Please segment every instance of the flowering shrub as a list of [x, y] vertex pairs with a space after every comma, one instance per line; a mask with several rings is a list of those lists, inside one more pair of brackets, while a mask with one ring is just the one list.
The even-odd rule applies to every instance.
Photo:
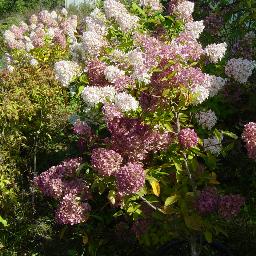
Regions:
[[[63, 91], [70, 89], [69, 105], [75, 102], [76, 108], [72, 117], [73, 131], [78, 141], [80, 152], [79, 158], [66, 160], [35, 177], [34, 182], [44, 195], [54, 198], [59, 204], [55, 213], [56, 223], [73, 225], [86, 222], [89, 237], [94, 235], [89, 226], [95, 223], [94, 218], [102, 220], [106, 214], [117, 223], [121, 217], [131, 229], [142, 244], [159, 246], [173, 238], [204, 236], [208, 242], [212, 242], [212, 236], [223, 232], [223, 225], [238, 214], [245, 201], [241, 195], [226, 194], [221, 189], [216, 173], [219, 168], [219, 162], [232, 148], [237, 135], [222, 129], [222, 125], [218, 124], [218, 111], [212, 103], [224, 94], [228, 83], [246, 83], [252, 74], [255, 67], [255, 62], [247, 59], [227, 59], [227, 43], [214, 43], [203, 46], [199, 40], [204, 28], [204, 21], [195, 21], [192, 16], [194, 4], [188, 1], [171, 1], [168, 14], [163, 14], [164, 9], [159, 1], [142, 1], [131, 4], [129, 9], [121, 2], [114, 0], [105, 0], [102, 9], [96, 8], [85, 20], [85, 31], [76, 32], [77, 18], [67, 16], [65, 10], [61, 13], [42, 11], [38, 16], [32, 15], [29, 25], [22, 24], [5, 32], [5, 38], [10, 50], [6, 63], [5, 73], [14, 74], [21, 64], [36, 67], [47, 65], [53, 70], [60, 87], [64, 87]], [[251, 122], [245, 129], [243, 136], [250, 157], [254, 159], [253, 126]], [[191, 251], [195, 252], [195, 244], [191, 243]], [[28, 62], [21, 62], [21, 57]]]

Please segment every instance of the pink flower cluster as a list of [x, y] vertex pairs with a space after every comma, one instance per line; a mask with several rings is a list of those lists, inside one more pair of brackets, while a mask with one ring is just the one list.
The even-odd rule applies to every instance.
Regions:
[[123, 156], [125, 160], [132, 161], [143, 161], [146, 157], [149, 152], [155, 152], [161, 150], [165, 150], [171, 142], [171, 138], [170, 134], [166, 132], [164, 133], [152, 130], [149, 126], [143, 124], [139, 119], [133, 118], [122, 117], [120, 118], [115, 118], [108, 123], [108, 128], [111, 134], [111, 139], [110, 137], [109, 144], [112, 149], [119, 153]]
[[142, 164], [134, 162], [128, 162], [125, 166], [121, 167], [114, 177], [116, 177], [118, 192], [121, 195], [125, 195], [134, 193], [138, 192], [140, 188], [144, 186], [145, 182], [145, 172]]
[[217, 210], [218, 205], [219, 197], [217, 190], [215, 187], [207, 187], [201, 191], [199, 196], [197, 200], [197, 204], [196, 206], [198, 210], [201, 214], [208, 214], [213, 212]]
[[75, 16], [67, 17], [60, 13], [58, 15], [55, 11], [51, 12], [44, 10], [37, 15], [33, 15], [30, 17], [29, 24], [23, 22], [18, 26], [13, 25], [10, 29], [4, 32], [4, 37], [7, 44], [9, 48], [14, 49], [23, 49], [29, 52], [37, 47], [42, 47], [46, 42], [50, 40], [53, 44], [57, 44], [64, 48], [66, 47], [67, 43], [67, 37], [71, 38], [75, 40], [74, 34], [76, 30], [77, 24], [77, 17]]
[[148, 126], [143, 124], [137, 119], [133, 119], [125, 117], [109, 117], [109, 114], [106, 120], [107, 120], [108, 128], [111, 134], [111, 138], [107, 138], [105, 142], [109, 145], [110, 149], [98, 148], [93, 150], [91, 157], [91, 162], [94, 169], [102, 176], [115, 176], [117, 184], [117, 189], [120, 196], [135, 193], [145, 184], [145, 172], [143, 168], [142, 162], [146, 157], [149, 152], [154, 152], [166, 149], [171, 141], [171, 137], [169, 133], [162, 133], [153, 130]]
[[110, 176], [118, 171], [122, 163], [123, 159], [121, 155], [113, 150], [106, 149], [102, 148], [98, 148], [93, 150], [91, 157], [91, 161], [92, 165], [97, 171], [101, 176]]
[[252, 122], [250, 122], [244, 126], [244, 129], [242, 134], [242, 138], [246, 144], [246, 148], [248, 153], [249, 158], [254, 159], [256, 159], [256, 123]]
[[240, 211], [240, 209], [245, 202], [245, 198], [239, 195], [226, 195], [221, 197], [219, 203], [218, 208], [218, 212], [221, 217], [228, 220], [229, 219], [236, 216]]
[[196, 206], [196, 207], [200, 214], [204, 215], [216, 212], [221, 217], [228, 220], [235, 216], [239, 213], [242, 206], [245, 202], [245, 198], [240, 195], [228, 195], [220, 196], [218, 193], [216, 188], [212, 187], [205, 187], [207, 188], [203, 189], [197, 199]]
[[73, 129], [74, 133], [78, 135], [85, 136], [88, 138], [92, 136], [92, 130], [90, 126], [84, 121], [82, 121], [78, 119], [75, 123], [74, 122]]
[[[42, 173], [38, 176], [34, 178], [34, 182], [43, 193], [47, 196], [49, 196], [59, 200], [60, 204], [56, 212], [56, 221], [61, 224], [76, 224], [82, 222], [86, 220], [86, 214], [90, 209], [89, 204], [85, 201], [90, 198], [89, 188], [85, 182], [81, 179], [76, 177], [76, 171], [82, 162], [82, 158], [74, 158], [62, 162], [60, 165], [51, 167], [50, 169]], [[78, 201], [78, 195], [81, 198]]]
[[189, 128], [185, 128], [180, 131], [178, 135], [179, 143], [185, 148], [190, 148], [196, 146], [198, 143], [198, 137], [194, 129]]

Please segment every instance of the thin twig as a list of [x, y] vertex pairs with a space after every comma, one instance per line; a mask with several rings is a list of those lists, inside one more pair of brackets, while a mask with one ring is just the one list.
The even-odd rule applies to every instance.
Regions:
[[184, 153], [182, 153], [184, 158], [186, 172], [187, 172], [191, 185], [194, 193], [196, 193], [196, 187], [195, 182], [189, 169], [187, 158], [186, 154]]
[[140, 196], [140, 199], [144, 202], [150, 207], [156, 211], [161, 211], [159, 212], [163, 213], [165, 212], [161, 209], [157, 207], [150, 203], [147, 199], [142, 196]]
[[180, 127], [179, 114], [177, 111], [175, 114], [176, 119], [177, 133], [181, 132], [180, 131]]

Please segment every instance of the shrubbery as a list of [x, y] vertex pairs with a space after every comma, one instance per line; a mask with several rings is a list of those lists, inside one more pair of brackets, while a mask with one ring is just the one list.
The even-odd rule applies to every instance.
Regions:
[[[32, 244], [41, 241], [30, 251], [48, 255], [51, 247], [50, 240], [59, 241], [65, 255], [75, 255], [85, 253], [89, 255], [135, 255], [135, 250], [146, 255], [154, 255], [157, 249], [174, 239], [190, 241], [190, 255], [210, 254], [208, 246], [216, 237], [224, 240], [233, 219], [239, 215], [240, 210], [249, 211], [252, 199], [248, 189], [241, 180], [243, 168], [250, 168], [254, 176], [256, 143], [253, 74], [256, 64], [254, 60], [255, 35], [251, 31], [253, 25], [247, 26], [244, 35], [234, 44], [231, 39], [234, 29], [231, 17], [226, 22], [228, 30], [220, 31], [218, 21], [212, 17], [231, 5], [223, 2], [213, 7], [214, 13], [203, 9], [198, 10], [195, 16], [204, 17], [209, 14], [205, 21], [195, 21], [193, 17], [194, 3], [187, 1], [172, 1], [164, 6], [158, 1], [123, 4], [114, 0], [106, 0], [101, 7], [97, 8], [81, 21], [75, 16], [69, 16], [65, 9], [59, 12], [42, 11], [37, 15], [32, 15], [28, 23], [15, 24], [3, 33], [7, 48], [4, 58], [4, 67], [1, 73], [1, 103], [0, 107], [1, 147], [1, 204], [2, 242], [3, 250], [21, 254], [26, 252], [19, 238], [29, 237]], [[251, 54], [242, 51], [243, 43], [251, 45]], [[43, 199], [36, 187], [47, 197]], [[21, 235], [19, 225], [26, 231]], [[233, 107], [235, 102], [240, 108]], [[23, 208], [23, 204], [32, 206]]]

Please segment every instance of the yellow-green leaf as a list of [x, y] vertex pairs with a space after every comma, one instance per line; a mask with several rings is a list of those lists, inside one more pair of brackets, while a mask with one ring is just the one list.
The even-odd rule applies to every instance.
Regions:
[[208, 243], [211, 243], [212, 241], [212, 233], [209, 231], [205, 231], [204, 234], [205, 238]]
[[178, 195], [176, 194], [172, 196], [166, 198], [165, 202], [165, 206], [169, 206], [175, 203], [175, 201], [176, 203], [178, 199]]
[[108, 199], [113, 206], [115, 203], [115, 196], [116, 194], [114, 190], [110, 190], [108, 194]]
[[83, 244], [86, 245], [88, 243], [89, 239], [87, 234], [85, 233], [82, 238]]
[[150, 183], [153, 190], [153, 193], [157, 196], [161, 195], [160, 194], [160, 185], [158, 181], [152, 180]]

